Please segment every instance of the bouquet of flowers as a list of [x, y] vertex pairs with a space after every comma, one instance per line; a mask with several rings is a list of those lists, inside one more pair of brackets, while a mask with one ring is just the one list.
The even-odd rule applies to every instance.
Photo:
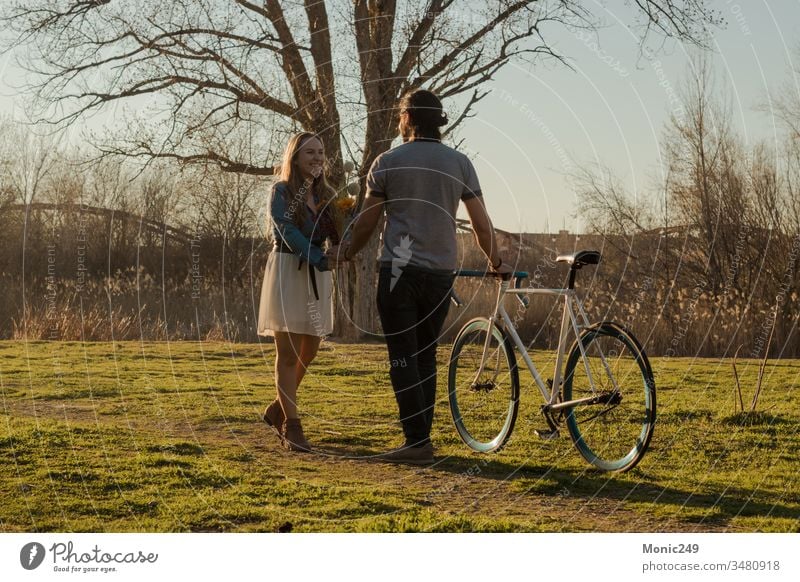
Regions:
[[355, 217], [360, 189], [358, 181], [350, 181], [350, 175], [354, 168], [352, 161], [346, 161], [343, 166], [345, 173], [345, 187], [341, 189], [333, 203], [336, 210], [334, 213], [336, 222], [336, 227], [341, 240], [344, 240], [345, 236], [350, 234], [347, 231]]

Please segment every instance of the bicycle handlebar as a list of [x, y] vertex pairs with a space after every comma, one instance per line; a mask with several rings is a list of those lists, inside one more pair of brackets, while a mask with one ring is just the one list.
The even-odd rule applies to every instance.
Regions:
[[497, 277], [506, 279], [516, 278], [516, 287], [520, 286], [522, 280], [529, 277], [528, 272], [522, 271], [518, 271], [511, 273], [502, 274], [490, 271], [472, 270], [460, 270], [455, 273], [456, 276], [469, 277]]
[[[520, 288], [523, 280], [529, 277], [528, 272], [522, 271], [516, 271], [512, 273], [498, 273], [490, 271], [472, 270], [458, 270], [454, 275], [464, 277], [492, 277], [501, 278], [505, 280], [515, 279], [514, 288]], [[529, 300], [527, 296], [517, 295], [517, 298], [523, 306], [527, 308], [529, 304]], [[451, 299], [458, 308], [462, 303], [453, 290], [451, 290]]]

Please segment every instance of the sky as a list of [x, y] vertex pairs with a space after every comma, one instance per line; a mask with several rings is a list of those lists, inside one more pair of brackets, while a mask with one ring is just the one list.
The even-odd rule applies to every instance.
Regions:
[[[596, 34], [555, 28], [548, 38], [558, 51], [569, 59], [572, 68], [552, 62], [531, 67], [511, 62], [494, 78], [492, 93], [477, 105], [474, 116], [458, 131], [465, 151], [474, 161], [494, 225], [510, 232], [555, 232], [561, 229], [582, 233], [585, 227], [571, 177], [578, 168], [601, 164], [612, 169], [632, 196], [652, 196], [661, 180], [663, 163], [660, 142], [671, 111], [677, 109], [680, 86], [688, 71], [693, 48], [669, 41], [654, 55], [641, 54], [633, 7], [620, 0], [586, 0], [597, 14], [604, 14], [605, 25]], [[734, 125], [748, 145], [763, 140], [777, 148], [780, 130], [769, 109], [770, 98], [792, 77], [791, 69], [800, 69], [800, 0], [715, 0], [710, 3], [728, 22], [723, 29], [713, 31], [711, 60], [717, 75], [718, 88], [729, 93], [734, 107]], [[0, 57], [0, 109], [18, 111], [23, 96], [14, 95], [12, 75], [16, 74], [7, 57]], [[649, 43], [654, 50], [660, 43]]]
[[[512, 232], [554, 232], [564, 228], [581, 233], [585, 226], [570, 176], [579, 168], [601, 164], [613, 170], [631, 196], [653, 196], [663, 175], [661, 138], [672, 111], [679, 107], [679, 89], [688, 72], [693, 48], [669, 42], [653, 58], [641, 53], [637, 34], [627, 26], [635, 22], [631, 8], [619, 1], [603, 3], [607, 25], [596, 35], [562, 31], [556, 40], [557, 48], [569, 58], [574, 71], [562, 66], [527, 68], [511, 65], [498, 75], [493, 93], [477, 106], [477, 115], [461, 133], [473, 155], [488, 207], [496, 226]], [[792, 76], [791, 69], [800, 70], [800, 0], [758, 0], [742, 1], [718, 0], [711, 3], [728, 22], [723, 29], [713, 31], [711, 60], [716, 74], [718, 90], [727, 92], [733, 103], [734, 126], [748, 145], [763, 140], [777, 148], [780, 130], [769, 108], [770, 100]]]

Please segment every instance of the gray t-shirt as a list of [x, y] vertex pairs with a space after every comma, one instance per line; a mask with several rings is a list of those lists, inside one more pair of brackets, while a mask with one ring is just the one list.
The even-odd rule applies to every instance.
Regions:
[[367, 179], [368, 195], [385, 198], [386, 221], [382, 237], [383, 247], [379, 261], [399, 267], [411, 266], [440, 271], [454, 271], [457, 266], [456, 226], [455, 219], [459, 202], [481, 195], [480, 185], [473, 165], [465, 155], [439, 142], [419, 140], [407, 142], [378, 156], [370, 169]]

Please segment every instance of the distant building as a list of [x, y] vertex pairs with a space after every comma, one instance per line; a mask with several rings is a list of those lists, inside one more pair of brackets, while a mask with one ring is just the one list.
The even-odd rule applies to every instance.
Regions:
[[[513, 233], [496, 229], [496, 238], [500, 252], [507, 256], [528, 255], [532, 250], [534, 254], [543, 254], [554, 258], [558, 255], [572, 253], [578, 250], [598, 250], [602, 252], [604, 246], [607, 242], [604, 236], [593, 234], [574, 234], [566, 230], [560, 230], [556, 233]], [[468, 249], [469, 241], [474, 236], [470, 233], [459, 233]]]

